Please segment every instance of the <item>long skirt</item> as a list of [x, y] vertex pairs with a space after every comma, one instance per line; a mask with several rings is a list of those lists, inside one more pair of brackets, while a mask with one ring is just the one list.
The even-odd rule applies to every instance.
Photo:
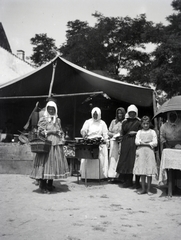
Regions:
[[108, 176], [110, 178], [116, 178], [120, 175], [116, 172], [118, 162], [119, 160], [119, 156], [121, 147], [121, 143], [119, 143], [115, 140], [111, 140], [110, 143], [109, 159]]
[[[82, 180], [83, 179], [85, 179], [85, 170], [87, 174], [87, 179], [99, 179], [99, 176], [101, 180], [102, 179], [104, 179], [108, 177], [108, 150], [106, 144], [101, 144], [99, 147], [99, 159], [81, 159], [80, 172]], [[99, 160], [100, 162], [100, 170], [99, 167]], [[100, 176], [99, 174], [99, 169], [100, 171]]]
[[145, 175], [149, 176], [156, 175], [157, 173], [157, 167], [154, 150], [147, 146], [141, 146], [143, 147], [138, 147], [138, 149], [136, 151], [136, 157], [134, 166], [133, 170], [133, 174], [138, 175]]
[[115, 170], [119, 173], [126, 174], [131, 174], [133, 173], [133, 169], [135, 161], [136, 146], [135, 143], [135, 136], [129, 136], [125, 135], [121, 143], [121, 152], [119, 158], [118, 164], [117, 166], [117, 170]]
[[35, 157], [33, 169], [31, 174], [30, 177], [36, 179], [57, 179], [67, 177], [69, 174], [69, 169], [68, 165], [67, 160], [64, 154], [63, 147], [62, 145], [58, 145], [54, 146], [51, 146], [50, 152], [46, 154], [42, 153], [37, 153]]

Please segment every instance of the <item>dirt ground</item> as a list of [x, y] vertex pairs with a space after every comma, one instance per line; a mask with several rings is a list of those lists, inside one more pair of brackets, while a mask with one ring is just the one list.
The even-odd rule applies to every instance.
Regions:
[[118, 184], [111, 184], [104, 181], [100, 184], [97, 182], [89, 182], [87, 188], [82, 180], [78, 185], [76, 176], [53, 182], [57, 190], [50, 194], [43, 194], [39, 192], [38, 188], [28, 176], [22, 175], [12, 175], [0, 174], [0, 190], [1, 194], [0, 201], [0, 239], [3, 240], [100, 240], [120, 240], [145, 239], [154, 240], [158, 239], [161, 240], [180, 239], [181, 231], [181, 196], [174, 196], [171, 198], [166, 197], [166, 187], [158, 187], [156, 180], [153, 183], [152, 192], [152, 196], [137, 194], [136, 190], [132, 189], [124, 189]]

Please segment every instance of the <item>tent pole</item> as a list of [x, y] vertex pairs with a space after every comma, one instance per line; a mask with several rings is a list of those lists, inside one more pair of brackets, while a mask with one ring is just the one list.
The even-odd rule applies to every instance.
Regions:
[[51, 97], [52, 91], [54, 80], [55, 72], [57, 63], [56, 61], [53, 65], [53, 69], [51, 83], [50, 84], [49, 93], [48, 97]]
[[[156, 99], [155, 94], [156, 94], [154, 90], [153, 92], [153, 115], [155, 115], [157, 111]], [[157, 130], [158, 130], [158, 122], [156, 118], [154, 118], [154, 124]]]
[[73, 140], [75, 137], [75, 131], [76, 117], [76, 97], [74, 97], [74, 113], [73, 122], [74, 120], [73, 124], [74, 128], [73, 126]]
[[[53, 97], [65, 97], [80, 96], [98, 94], [103, 94], [103, 91], [98, 91], [100, 92], [88, 92], [80, 93], [64, 94], [52, 94]], [[0, 100], [15, 99], [26, 99], [41, 98], [46, 98], [49, 96], [47, 95], [40, 95], [38, 96], [22, 96], [6, 97], [0, 97]]]
[[[157, 164], [157, 167], [160, 167], [160, 162], [161, 152], [161, 148], [159, 140], [158, 143], [158, 150], [155, 151], [155, 155]], [[156, 100], [156, 96], [155, 98], [156, 93], [157, 92], [153, 91], [153, 111], [155, 116], [157, 109]], [[154, 120], [155, 130], [156, 132], [159, 139], [159, 137], [160, 131], [158, 130], [160, 130], [159, 127], [158, 121], [155, 117]]]

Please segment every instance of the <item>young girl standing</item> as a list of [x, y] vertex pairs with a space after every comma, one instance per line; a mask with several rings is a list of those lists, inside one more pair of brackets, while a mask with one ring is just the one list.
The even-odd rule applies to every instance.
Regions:
[[[156, 132], [152, 129], [150, 129], [150, 123], [151, 125], [150, 119], [148, 116], [144, 116], [143, 118], [142, 116], [141, 123], [142, 129], [137, 132], [135, 142], [136, 146], [137, 146], [135, 163], [134, 165], [133, 174], [142, 176], [141, 177], [142, 191], [138, 193], [143, 194], [147, 193], [146, 192], [150, 195], [151, 194], [150, 189], [151, 188], [152, 176], [157, 174], [157, 167], [155, 158], [154, 147], [156, 147], [158, 143], [157, 138]], [[147, 192], [146, 189], [146, 176], [147, 178]]]

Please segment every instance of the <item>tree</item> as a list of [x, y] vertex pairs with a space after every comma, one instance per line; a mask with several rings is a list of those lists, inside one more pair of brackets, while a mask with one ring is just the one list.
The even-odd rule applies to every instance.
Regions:
[[[102, 70], [107, 72], [114, 78], [119, 78], [123, 81], [145, 83], [150, 81], [149, 72], [151, 60], [151, 55], [145, 52], [145, 44], [150, 42], [159, 43], [160, 40], [159, 29], [163, 26], [159, 25], [155, 25], [151, 22], [146, 20], [146, 16], [143, 14], [133, 19], [127, 17], [123, 18], [117, 17], [106, 17], [96, 11], [93, 15], [97, 21], [94, 27], [90, 27], [87, 23], [77, 20], [73, 22], [68, 22], [67, 26], [68, 28], [66, 38], [67, 36], [67, 41], [59, 50], [63, 57], [77, 64], [90, 70]], [[119, 68], [126, 69], [128, 73], [126, 77], [119, 74]]]
[[150, 73], [151, 80], [153, 81], [157, 89], [165, 91], [168, 95], [168, 99], [169, 98], [175, 95], [181, 94], [181, 37], [181, 0], [174, 0], [171, 4], [173, 8], [177, 13], [172, 14], [166, 18], [170, 24], [164, 28], [162, 40], [161, 44], [157, 48], [154, 53], [154, 60], [152, 70]]
[[73, 21], [69, 21], [67, 24], [68, 30], [66, 31], [67, 43], [62, 45], [59, 51], [62, 55], [64, 57], [68, 60], [71, 61], [76, 64], [83, 67], [85, 63], [85, 59], [87, 58], [87, 52], [86, 48], [87, 36], [91, 28], [89, 27], [87, 22], [82, 22], [78, 20]]
[[40, 66], [48, 62], [54, 58], [56, 56], [58, 49], [55, 45], [55, 40], [51, 38], [47, 37], [47, 34], [35, 34], [35, 37], [30, 39], [31, 44], [35, 46], [34, 48], [33, 46], [33, 53], [31, 57], [30, 58], [34, 63], [36, 66]]

